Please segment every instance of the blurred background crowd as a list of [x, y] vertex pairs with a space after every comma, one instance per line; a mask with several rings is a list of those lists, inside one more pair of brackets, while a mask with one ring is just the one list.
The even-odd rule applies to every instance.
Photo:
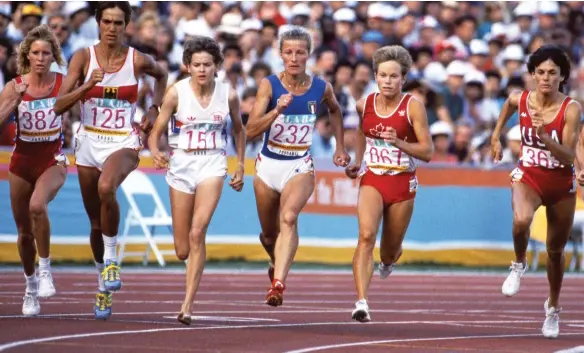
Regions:
[[[312, 2], [285, 1], [281, 2], [174, 2], [130, 1], [134, 11], [126, 30], [127, 43], [152, 56], [169, 71], [169, 86], [188, 75], [182, 63], [182, 44], [192, 35], [205, 35], [215, 38], [221, 44], [225, 60], [218, 78], [230, 83], [241, 96], [244, 124], [254, 103], [257, 87], [263, 77], [284, 70], [277, 46], [278, 33], [291, 24], [305, 27], [312, 33], [315, 47], [308, 65], [308, 71], [331, 82], [342, 108], [345, 131], [345, 146], [353, 156], [358, 119], [355, 102], [377, 89], [372, 70], [372, 55], [380, 46], [398, 44], [410, 49], [414, 64], [403, 89], [425, 102], [436, 154], [430, 164], [464, 164], [485, 168], [495, 167], [489, 153], [490, 135], [504, 101], [511, 90], [534, 88], [525, 64], [527, 56], [543, 44], [552, 43], [562, 46], [572, 60], [572, 75], [565, 92], [582, 102], [584, 97], [584, 3], [575, 1], [564, 2], [548, 1], [491, 1], [481, 2], [459, 1], [412, 1], [368, 2], [346, 1]], [[45, 22], [60, 40], [66, 62], [76, 50], [97, 43], [98, 31], [93, 9], [96, 3], [81, 1], [39, 1], [34, 2], [0, 2], [0, 89], [16, 75], [16, 53], [20, 42], [30, 29]], [[311, 153], [316, 157], [331, 157], [336, 144], [325, 107], [318, 115]], [[507, 124], [504, 134], [504, 165], [516, 163], [519, 154], [520, 134], [516, 113]], [[149, 76], [140, 79], [139, 114], [151, 104], [154, 83]], [[70, 149], [80, 114], [74, 109], [67, 114], [65, 143]], [[13, 144], [14, 121], [0, 125], [0, 145]], [[253, 158], [261, 148], [262, 137], [248, 141], [246, 155]], [[52, 69], [66, 74], [67, 68], [55, 65]], [[229, 153], [234, 153], [232, 142]]]

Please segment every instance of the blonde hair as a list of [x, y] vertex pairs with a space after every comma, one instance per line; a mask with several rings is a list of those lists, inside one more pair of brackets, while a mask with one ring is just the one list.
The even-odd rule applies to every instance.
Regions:
[[40, 40], [48, 42], [50, 45], [53, 56], [53, 60], [57, 62], [60, 65], [65, 65], [62, 55], [60, 45], [58, 40], [48, 26], [43, 24], [34, 28], [29, 32], [20, 45], [18, 55], [17, 65], [18, 69], [17, 71], [20, 76], [29, 72], [30, 72], [30, 62], [28, 58], [32, 45], [35, 41]]
[[393, 45], [389, 46], [385, 46], [377, 49], [373, 55], [373, 69], [376, 74], [379, 66], [383, 63], [389, 61], [395, 61], [401, 66], [401, 70], [402, 76], [406, 76], [413, 64], [413, 60], [408, 50], [401, 46], [397, 45]]
[[278, 47], [281, 53], [284, 41], [291, 40], [302, 40], [306, 42], [308, 47], [309, 54], [313, 53], [312, 52], [313, 48], [312, 34], [305, 28], [300, 26], [289, 25], [279, 34], [278, 43]]

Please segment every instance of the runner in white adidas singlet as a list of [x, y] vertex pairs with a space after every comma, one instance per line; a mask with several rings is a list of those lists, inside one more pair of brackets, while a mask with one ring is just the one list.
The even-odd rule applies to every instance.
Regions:
[[[229, 184], [235, 191], [241, 191], [243, 187], [244, 159], [246, 139], [240, 113], [240, 104], [237, 92], [227, 84], [216, 80], [216, 74], [223, 60], [220, 47], [213, 39], [206, 37], [196, 37], [187, 41], [184, 46], [183, 63], [188, 69], [190, 76], [178, 82], [170, 88], [164, 99], [161, 110], [149, 139], [149, 143], [156, 166], [160, 168], [168, 168], [166, 179], [170, 187], [171, 208], [175, 249], [177, 256], [180, 260], [188, 260], [186, 276], [186, 295], [177, 319], [184, 324], [189, 325], [191, 321], [191, 306], [202, 275], [205, 259], [205, 241], [206, 231], [221, 195], [227, 171], [226, 144], [226, 126], [227, 116], [231, 117], [239, 164]], [[165, 129], [168, 129], [168, 140], [171, 151], [170, 159], [159, 148], [159, 140]]]
[[73, 56], [58, 99], [55, 105], [55, 112], [62, 113], [68, 110], [77, 102], [81, 103], [82, 119], [75, 148], [76, 161], [83, 200], [91, 225], [90, 241], [99, 275], [99, 290], [94, 311], [96, 319], [107, 319], [111, 314], [111, 292], [121, 288], [116, 252], [116, 246], [120, 215], [116, 195], [117, 189], [127, 176], [139, 163], [138, 151], [141, 147], [137, 127], [139, 123], [133, 121], [137, 96], [137, 77], [146, 73], [157, 80], [153, 100], [154, 104], [148, 111], [139, 127], [145, 132], [149, 132], [166, 88], [167, 74], [152, 58], [122, 44], [125, 28], [130, 20], [131, 8], [128, 2], [105, 1], [97, 4], [96, 17], [100, 32], [100, 42], [92, 47], [79, 50]]
[[264, 146], [257, 158], [254, 187], [259, 218], [262, 230], [260, 240], [271, 260], [268, 272], [272, 285], [266, 297], [266, 304], [273, 306], [282, 305], [286, 279], [294, 258], [298, 244], [297, 222], [299, 214], [313, 193], [315, 182], [313, 162], [309, 152], [316, 115], [321, 104], [326, 104], [335, 133], [336, 145], [333, 161], [336, 166], [346, 166], [350, 159], [343, 146], [343, 130], [341, 109], [336, 99], [330, 83], [306, 74], [306, 64], [312, 49], [311, 35], [302, 27], [293, 27], [280, 34], [280, 51], [285, 67], [285, 71], [262, 80], [246, 128], [247, 138], [253, 138], [264, 132]]
[[[61, 53], [58, 40], [45, 24], [30, 30], [21, 44], [18, 54], [18, 76], [7, 84], [0, 95], [0, 124], [14, 112], [17, 117], [17, 133], [14, 150], [11, 156], [8, 176], [11, 206], [18, 234], [17, 244], [26, 279], [26, 289], [22, 309], [23, 316], [39, 315], [40, 307], [38, 297], [50, 297], [56, 294], [50, 270], [50, 224], [47, 210], [49, 202], [54, 198], [64, 183], [66, 176], [66, 158], [62, 151], [62, 116], [54, 113], [53, 106], [62, 81], [62, 75], [50, 72], [50, 65], [55, 59], [62, 64]], [[38, 251], [39, 259], [39, 277], [35, 272], [35, 257]]]

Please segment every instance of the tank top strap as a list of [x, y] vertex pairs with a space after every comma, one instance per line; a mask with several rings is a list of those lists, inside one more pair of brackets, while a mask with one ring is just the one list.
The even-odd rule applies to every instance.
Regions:
[[565, 97], [561, 105], [557, 115], [556, 119], [559, 118], [563, 121], [565, 120], [565, 114], [568, 106], [572, 100], [572, 98], [568, 96], [566, 97]]

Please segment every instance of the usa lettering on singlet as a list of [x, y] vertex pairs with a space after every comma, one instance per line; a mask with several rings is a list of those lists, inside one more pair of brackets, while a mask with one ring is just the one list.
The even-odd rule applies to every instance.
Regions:
[[[536, 129], [533, 125], [529, 111], [528, 102], [529, 96], [531, 92], [525, 91], [521, 94], [518, 112], [519, 113], [521, 137], [521, 157], [519, 163], [524, 167], [538, 167], [548, 169], [566, 168], [557, 158], [555, 158], [546, 146], [537, 135]], [[545, 130], [553, 140], [560, 144], [562, 143], [562, 134], [565, 123], [565, 114], [567, 106], [573, 100], [569, 97], [566, 97], [555, 115], [553, 120], [548, 124], [544, 125]]]
[[[35, 98], [25, 93], [17, 108], [18, 112], [18, 138], [23, 141], [35, 143], [40, 142], [48, 142], [55, 141], [61, 138], [62, 134], [62, 115], [56, 115], [53, 108], [59, 91], [62, 80], [62, 74], [56, 74], [55, 83], [52, 90], [46, 97], [40, 98]], [[15, 79], [17, 84], [22, 84], [22, 79], [20, 76]]]
[[180, 81], [175, 84], [175, 88], [178, 93], [178, 106], [175, 115], [171, 118], [168, 131], [169, 135], [168, 139], [170, 147], [174, 149], [180, 149], [188, 151], [203, 150], [224, 150], [227, 142], [226, 125], [227, 116], [229, 115], [229, 85], [216, 79], [214, 92], [208, 107], [203, 108], [198, 101], [190, 85], [190, 77]]
[[[125, 62], [118, 71], [104, 74], [103, 80], [86, 93], [81, 104], [81, 119], [83, 130], [102, 141], [114, 142], [122, 140], [131, 134], [136, 134], [133, 118], [135, 114], [138, 94], [138, 81], [135, 76], [134, 61], [135, 49], [129, 46]], [[85, 82], [89, 81], [93, 70], [102, 68], [95, 53], [95, 46], [89, 47], [90, 61], [86, 76]]]
[[364, 158], [368, 169], [375, 174], [380, 175], [394, 175], [405, 172], [412, 172], [416, 170], [416, 160], [386, 140], [381, 138], [381, 134], [386, 131], [391, 127], [395, 129], [399, 138], [412, 143], [417, 141], [409, 116], [408, 107], [411, 95], [405, 94], [398, 105], [393, 112], [386, 116], [380, 116], [377, 112], [375, 105], [375, 98], [376, 94], [372, 94], [365, 100], [363, 119], [363, 132], [366, 137], [366, 147]]
[[[308, 91], [301, 95], [294, 95], [291, 103], [272, 123], [269, 129], [265, 132], [263, 145], [261, 150], [261, 154], [274, 159], [287, 160], [302, 158], [308, 154], [312, 141], [314, 126], [320, 106], [326, 87], [326, 82], [316, 77], [313, 77], [311, 86]], [[278, 100], [282, 95], [290, 93], [283, 86], [279, 78], [275, 74], [266, 78], [270, 81], [272, 89], [272, 97], [266, 111], [267, 113], [277, 106]]]

